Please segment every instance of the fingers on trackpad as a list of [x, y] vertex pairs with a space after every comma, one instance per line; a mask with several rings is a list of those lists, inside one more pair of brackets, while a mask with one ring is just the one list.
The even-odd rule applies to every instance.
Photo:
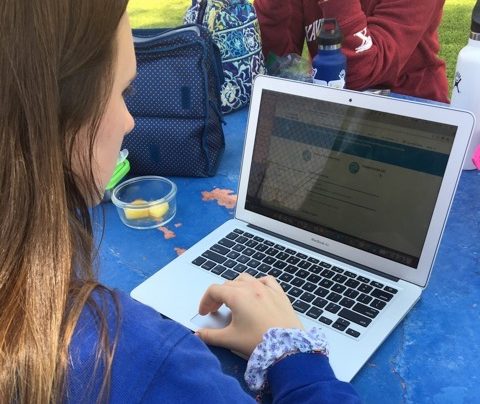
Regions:
[[231, 311], [227, 307], [223, 305], [217, 312], [208, 314], [208, 315], [203, 316], [197, 313], [190, 321], [199, 328], [213, 328], [217, 329], [226, 327], [230, 323], [231, 319]]

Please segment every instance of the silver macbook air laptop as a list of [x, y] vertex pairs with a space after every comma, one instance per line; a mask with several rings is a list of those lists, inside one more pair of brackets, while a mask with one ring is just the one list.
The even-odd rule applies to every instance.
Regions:
[[329, 342], [330, 362], [339, 380], [350, 381], [417, 301], [430, 276], [461, 171], [474, 120], [470, 113], [439, 106], [418, 103], [264, 76], [255, 79], [248, 120], [235, 218], [226, 222], [132, 291], [132, 297], [193, 330], [205, 326], [220, 327], [229, 321], [230, 312], [223, 306], [217, 314], [204, 317], [197, 314], [199, 302], [208, 285], [230, 279], [245, 271], [256, 277], [271, 273], [281, 284], [306, 328], [314, 326], [322, 328]]

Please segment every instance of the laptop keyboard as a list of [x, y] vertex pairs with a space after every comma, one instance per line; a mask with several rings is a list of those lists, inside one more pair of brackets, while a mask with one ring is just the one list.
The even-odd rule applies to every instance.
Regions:
[[235, 229], [191, 262], [192, 263], [227, 280], [234, 280], [240, 273], [244, 272], [258, 278], [268, 274], [276, 278], [286, 293], [296, 311], [348, 335], [357, 339], [397, 293], [396, 289], [326, 262], [241, 230]]

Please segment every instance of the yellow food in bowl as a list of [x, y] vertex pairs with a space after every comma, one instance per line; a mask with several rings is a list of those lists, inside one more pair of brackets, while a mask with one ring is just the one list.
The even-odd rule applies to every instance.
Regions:
[[[149, 218], [160, 219], [168, 212], [169, 208], [168, 202], [165, 202], [151, 207], [139, 208], [124, 208], [125, 217], [129, 220], [135, 220]], [[141, 199], [137, 199], [130, 204], [135, 205], [144, 205], [149, 203]]]
[[149, 208], [149, 215], [155, 219], [159, 219], [163, 217], [168, 211], [169, 210], [169, 206], [168, 202], [164, 202]]
[[[149, 217], [149, 208], [147, 207], [145, 208], [125, 208], [124, 211], [126, 218], [130, 220], [135, 220], [147, 218]], [[147, 202], [143, 200], [139, 199], [135, 200], [130, 204], [135, 205], [140, 205], [147, 204]]]

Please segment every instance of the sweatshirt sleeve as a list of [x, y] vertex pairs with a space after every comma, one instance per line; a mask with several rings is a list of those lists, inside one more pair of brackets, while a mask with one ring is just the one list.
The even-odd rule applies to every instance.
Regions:
[[[224, 373], [219, 361], [201, 340], [184, 327], [174, 321], [162, 319], [160, 315], [152, 309], [137, 302], [123, 294], [119, 294], [123, 313], [119, 338], [112, 368], [111, 390], [110, 394], [111, 402], [128, 403], [219, 403], [253, 404], [256, 400], [243, 389], [238, 380]], [[357, 396], [351, 386], [336, 379], [325, 355], [317, 354], [298, 354], [284, 358], [269, 368], [267, 377], [273, 394], [274, 403], [307, 403], [352, 402]], [[71, 350], [76, 351], [76, 345], [89, 360], [83, 367], [80, 359], [75, 360], [71, 376], [75, 378], [76, 392], [81, 391], [88, 382], [94, 360], [91, 349], [98, 337], [89, 318], [83, 318]]]
[[347, 87], [353, 89], [363, 89], [374, 86], [380, 83], [386, 84], [394, 82], [428, 30], [432, 29], [432, 17], [441, 15], [444, 0], [425, 0], [412, 2], [411, 0], [379, 0], [367, 18], [359, 0], [328, 0], [320, 4], [324, 18], [336, 18], [344, 35], [343, 50], [348, 60]]
[[271, 51], [280, 57], [290, 53], [302, 54], [305, 35], [304, 32], [304, 20], [303, 15], [304, 9], [302, 0], [255, 0], [253, 4], [256, 11], [260, 27], [263, 52], [266, 58]]
[[268, 382], [274, 403], [279, 404], [301, 403], [306, 404], [335, 404], [339, 403], [346, 404], [356, 404], [361, 402], [359, 397], [351, 385], [347, 383], [339, 381], [335, 376], [329, 364], [328, 357], [321, 354], [300, 353], [286, 357], [270, 368], [268, 375]]
[[188, 334], [171, 348], [164, 361], [158, 368], [150, 383], [146, 389], [141, 401], [146, 403], [155, 402], [176, 403], [240, 403], [255, 403], [254, 399], [244, 391], [236, 379], [223, 373], [218, 359], [212, 354], [201, 340], [192, 334]]
[[[164, 362], [160, 365], [146, 390], [141, 402], [155, 402], [161, 397], [162, 402], [193, 403], [255, 403], [254, 399], [242, 389], [237, 380], [223, 373], [219, 361], [196, 336], [190, 334], [181, 339], [170, 351]], [[325, 355], [317, 354], [303, 354], [299, 353], [287, 357], [278, 362], [269, 369], [268, 380], [272, 395], [273, 403], [283, 404], [302, 403], [307, 404], [340, 403], [360, 403], [358, 396], [350, 384], [341, 382], [336, 379]]]

